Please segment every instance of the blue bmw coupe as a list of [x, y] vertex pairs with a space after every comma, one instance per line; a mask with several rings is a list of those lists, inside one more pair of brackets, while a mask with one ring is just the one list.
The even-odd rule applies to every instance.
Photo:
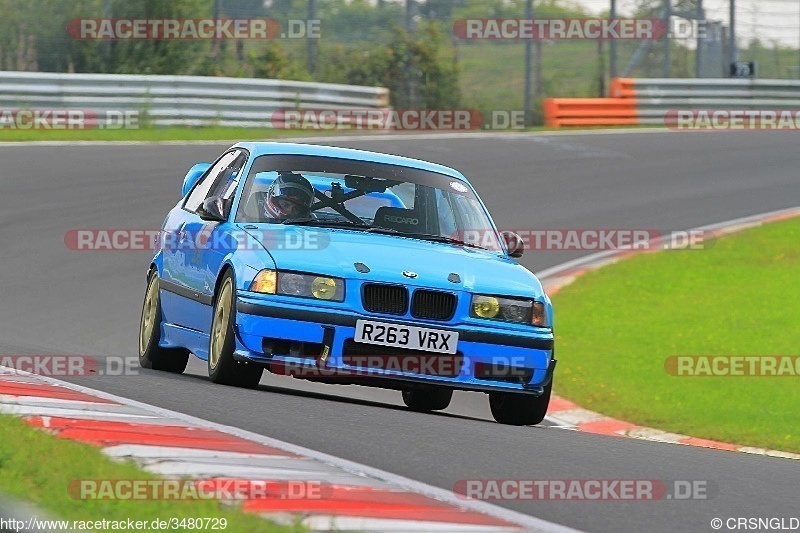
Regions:
[[400, 390], [405, 404], [417, 412], [447, 409], [455, 389], [488, 393], [492, 415], [500, 423], [524, 425], [540, 423], [547, 412], [555, 367], [552, 306], [538, 279], [514, 259], [522, 255], [524, 244], [513, 232], [499, 232], [470, 182], [455, 169], [415, 159], [351, 149], [288, 143], [251, 142], [235, 144], [212, 163], [194, 164], [184, 179], [181, 199], [165, 218], [149, 269], [139, 334], [140, 366], [176, 373], [184, 372], [191, 354], [207, 362], [209, 377], [214, 383], [255, 388], [265, 369], [277, 374], [329, 383], [365, 385]]

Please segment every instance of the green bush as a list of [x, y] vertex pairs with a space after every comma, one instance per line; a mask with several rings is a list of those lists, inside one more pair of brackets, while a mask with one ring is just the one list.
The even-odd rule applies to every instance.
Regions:
[[382, 86], [390, 89], [391, 105], [396, 108], [415, 108], [438, 109], [459, 107], [461, 101], [459, 86], [459, 68], [450, 49], [445, 50], [446, 39], [436, 24], [430, 23], [411, 34], [396, 26], [391, 26], [391, 38], [388, 43], [376, 46], [345, 46], [340, 44], [320, 49], [320, 71], [316, 77], [318, 81], [359, 85]]

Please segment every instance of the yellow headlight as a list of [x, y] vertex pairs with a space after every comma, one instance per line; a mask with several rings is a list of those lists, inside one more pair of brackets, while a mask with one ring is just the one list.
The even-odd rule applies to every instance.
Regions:
[[497, 316], [499, 312], [500, 308], [499, 302], [496, 298], [488, 296], [479, 296], [474, 298], [473, 303], [473, 311], [476, 316], [489, 319]]
[[271, 294], [275, 294], [276, 292], [277, 277], [275, 270], [264, 269], [257, 274], [250, 287], [250, 291]]
[[334, 298], [336, 294], [336, 282], [334, 279], [323, 277], [316, 277], [311, 284], [311, 294], [316, 298], [325, 300], [329, 300]]

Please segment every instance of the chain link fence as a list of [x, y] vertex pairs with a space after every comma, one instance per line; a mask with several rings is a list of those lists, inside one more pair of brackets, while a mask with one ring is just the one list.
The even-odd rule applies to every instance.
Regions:
[[[730, 0], [531, 0], [488, 0], [175, 0], [169, 3], [138, 0], [0, 0], [0, 70], [137, 74], [169, 74], [272, 78], [389, 87], [394, 108], [524, 109], [527, 71], [530, 82], [531, 107], [538, 108], [542, 97], [605, 96], [611, 75], [638, 77], [727, 77], [731, 58], [756, 62], [760, 78], [800, 78], [800, 4], [795, 0], [735, 0], [737, 51], [732, 51], [729, 38]], [[609, 17], [613, 2], [617, 17], [667, 20], [672, 35], [667, 38], [604, 40], [572, 38], [538, 39], [530, 44], [526, 71], [526, 41], [513, 38], [468, 39], [453, 30], [465, 21], [533, 18], [566, 20]], [[267, 39], [211, 38], [165, 39], [83, 38], [68, 30], [86, 20], [153, 19], [248, 19], [265, 16], [278, 22], [281, 31]], [[702, 25], [706, 36], [698, 40], [698, 26]]]

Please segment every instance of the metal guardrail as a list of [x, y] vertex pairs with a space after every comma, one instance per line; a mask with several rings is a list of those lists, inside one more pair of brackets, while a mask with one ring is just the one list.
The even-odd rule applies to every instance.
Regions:
[[293, 109], [381, 109], [389, 107], [389, 90], [385, 88], [279, 80], [217, 77], [139, 75], [71, 74], [0, 71], [0, 108], [13, 109], [80, 109], [103, 113], [109, 111], [135, 111], [152, 125], [271, 127], [270, 118], [274, 111]]
[[664, 120], [670, 110], [764, 110], [787, 109], [800, 110], [800, 81], [792, 80], [709, 79], [657, 78], [640, 79], [630, 78], [618, 78], [611, 81], [610, 98], [600, 99], [569, 98], [544, 99], [545, 125], [552, 127], [593, 125], [597, 126], [636, 125], [666, 125]]
[[657, 78], [639, 79], [624, 78], [613, 80], [610, 89], [610, 97], [635, 98], [639, 124], [664, 124], [664, 118], [668, 111], [678, 109], [712, 110], [716, 109], [737, 110], [800, 109], [800, 81], [793, 80], [727, 79], [663, 79]]
[[727, 79], [725, 78], [713, 79], [673, 78], [617, 78], [612, 80], [609, 96], [618, 98], [635, 97], [667, 98], [671, 97], [684, 98], [717, 98], [722, 97], [756, 99], [800, 99], [800, 80]]

